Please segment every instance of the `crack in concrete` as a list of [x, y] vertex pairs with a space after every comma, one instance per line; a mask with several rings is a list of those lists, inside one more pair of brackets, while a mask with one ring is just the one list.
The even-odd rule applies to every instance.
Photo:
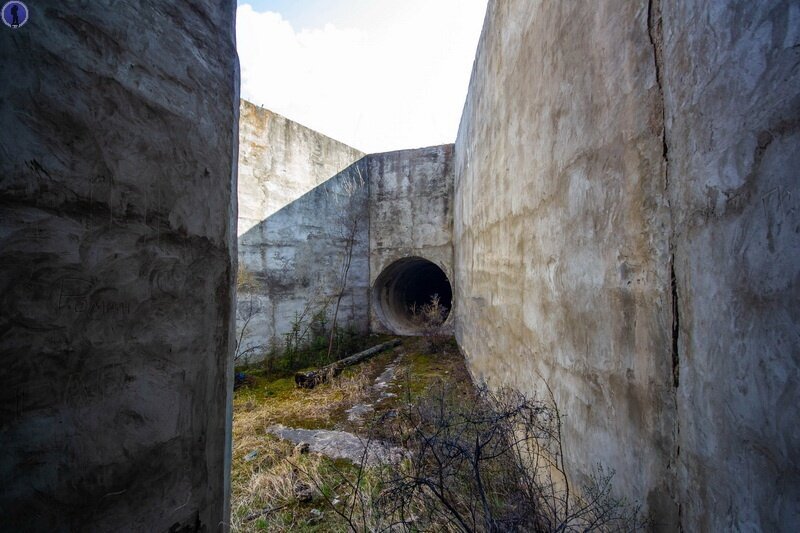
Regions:
[[679, 346], [680, 324], [680, 318], [678, 300], [678, 292], [674, 261], [674, 254], [670, 255], [670, 279], [671, 289], [672, 311], [672, 364], [673, 386], [676, 390], [679, 386], [680, 368]]
[[661, 0], [649, 0], [648, 5], [647, 23], [648, 27], [648, 35], [653, 48], [656, 82], [658, 86], [662, 128], [662, 157], [665, 163], [664, 178], [664, 189], [667, 190], [669, 183], [669, 152], [666, 133], [666, 119], [663, 72], [663, 28], [661, 10]]
[[[671, 333], [672, 396], [675, 415], [674, 428], [675, 434], [674, 464], [676, 469], [680, 461], [680, 420], [678, 414], [678, 402], [677, 391], [680, 381], [680, 311], [673, 236], [675, 231], [672, 222], [672, 213], [669, 195], [670, 177], [669, 145], [667, 138], [667, 129], [666, 106], [664, 86], [663, 39], [663, 23], [661, 7], [661, 0], [648, 0], [647, 22], [648, 36], [653, 49], [653, 53], [656, 82], [659, 92], [658, 105], [660, 106], [661, 124], [662, 158], [664, 163], [663, 178], [667, 212], [670, 219], [670, 233], [668, 239], [671, 312], [672, 318]], [[678, 531], [683, 532], [682, 505], [681, 500], [675, 492], [671, 491], [677, 505], [677, 523]], [[677, 482], [677, 471], [673, 471], [674, 478], [673, 483]]]
[[[660, 96], [659, 101], [661, 116], [662, 158], [664, 162], [664, 190], [668, 192], [669, 184], [669, 153], [666, 126], [666, 109], [664, 92], [663, 67], [663, 29], [661, 7], [661, 0], [649, 0], [647, 19], [649, 37], [653, 50], [656, 79]], [[670, 278], [672, 322], [671, 343], [673, 386], [676, 390], [679, 385], [679, 367], [680, 363], [679, 348], [680, 321], [678, 299], [677, 280], [675, 268], [674, 245], [671, 234], [668, 243], [670, 254], [669, 266]], [[666, 204], [671, 218], [671, 205], [667, 193]]]

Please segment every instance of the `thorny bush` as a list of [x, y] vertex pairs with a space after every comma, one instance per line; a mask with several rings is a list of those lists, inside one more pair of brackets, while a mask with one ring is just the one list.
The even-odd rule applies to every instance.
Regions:
[[547, 401], [531, 399], [509, 388], [494, 392], [482, 386], [473, 394], [456, 387], [441, 384], [433, 387], [414, 403], [390, 412], [376, 420], [370, 438], [400, 446], [407, 451], [395, 461], [367, 468], [366, 457], [356, 475], [343, 480], [351, 488], [347, 506], [332, 509], [355, 531], [401, 531], [518, 532], [637, 531], [647, 526], [637, 507], [613, 496], [611, 482], [613, 472], [606, 472], [600, 466], [578, 492], [571, 486], [563, 454], [562, 418], [551, 394]]

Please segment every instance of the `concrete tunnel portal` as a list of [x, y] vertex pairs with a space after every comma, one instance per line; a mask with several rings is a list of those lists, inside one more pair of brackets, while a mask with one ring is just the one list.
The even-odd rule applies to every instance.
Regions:
[[423, 333], [420, 324], [414, 321], [412, 311], [415, 306], [418, 310], [422, 305], [429, 303], [434, 295], [438, 295], [442, 306], [446, 308], [448, 318], [452, 305], [452, 289], [449, 279], [443, 270], [433, 262], [420, 257], [408, 257], [396, 261], [385, 268], [377, 278], [373, 287], [373, 300], [375, 311], [382, 323], [396, 334], [405, 335], [417, 335]]

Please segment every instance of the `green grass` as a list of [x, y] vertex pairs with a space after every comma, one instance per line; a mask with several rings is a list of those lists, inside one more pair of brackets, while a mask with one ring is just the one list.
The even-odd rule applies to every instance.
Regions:
[[360, 335], [351, 330], [344, 330], [336, 335], [333, 352], [328, 357], [328, 337], [319, 335], [307, 340], [303, 340], [298, 347], [291, 343], [281, 347], [274, 348], [261, 360], [256, 362], [237, 365], [236, 371], [246, 373], [252, 376], [272, 378], [289, 377], [300, 371], [312, 370], [326, 365], [392, 339], [391, 335]]
[[[469, 384], [469, 377], [460, 354], [450, 344], [444, 353], [427, 354], [423, 339], [404, 338], [399, 348], [381, 353], [360, 364], [346, 369], [334, 381], [309, 390], [296, 388], [290, 366], [251, 365], [243, 369], [250, 377], [249, 384], [235, 391], [232, 478], [232, 514], [234, 531], [289, 531], [310, 532], [347, 531], [346, 523], [330, 508], [329, 501], [336, 497], [343, 499], [347, 496], [344, 486], [337, 486], [343, 476], [355, 481], [357, 468], [347, 460], [333, 460], [313, 454], [294, 457], [294, 445], [280, 440], [266, 433], [266, 428], [274, 424], [307, 429], [338, 429], [357, 431], [359, 426], [348, 421], [346, 410], [354, 404], [374, 400], [374, 379], [401, 354], [391, 391], [399, 396], [376, 403], [375, 416], [411, 401], [439, 380], [455, 380]], [[320, 490], [312, 502], [300, 503], [293, 500], [291, 489], [293, 465], [300, 467], [302, 479], [316, 480]], [[385, 336], [368, 336], [357, 343], [362, 350], [393, 338]], [[288, 507], [244, 523], [244, 518], [262, 509], [282, 506]], [[309, 523], [313, 508], [324, 512], [324, 519], [318, 524]], [[362, 481], [368, 492], [374, 490], [368, 474]], [[244, 457], [253, 450], [259, 452], [255, 460], [245, 462]]]

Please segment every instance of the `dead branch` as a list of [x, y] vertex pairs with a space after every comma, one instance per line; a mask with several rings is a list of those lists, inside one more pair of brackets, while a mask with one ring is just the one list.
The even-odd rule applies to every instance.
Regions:
[[359, 363], [381, 352], [399, 345], [401, 342], [398, 338], [378, 345], [325, 366], [316, 370], [307, 372], [299, 372], [295, 374], [295, 378], [296, 386], [300, 388], [307, 388], [311, 389], [320, 384], [323, 383], [336, 376], [345, 368]]

